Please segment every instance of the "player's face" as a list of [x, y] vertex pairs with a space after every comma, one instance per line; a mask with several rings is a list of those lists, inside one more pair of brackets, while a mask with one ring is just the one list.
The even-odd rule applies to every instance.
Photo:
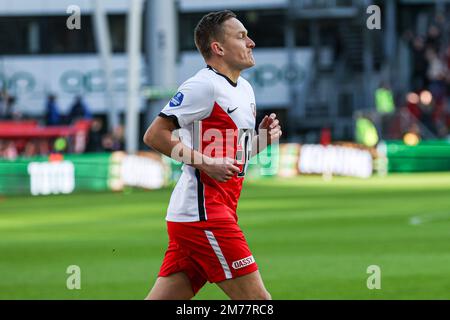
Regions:
[[247, 31], [241, 22], [237, 18], [231, 18], [224, 22], [224, 39], [222, 44], [224, 51], [224, 60], [231, 66], [239, 70], [249, 68], [255, 65], [255, 61], [251, 50], [256, 46], [253, 40], [248, 37]]

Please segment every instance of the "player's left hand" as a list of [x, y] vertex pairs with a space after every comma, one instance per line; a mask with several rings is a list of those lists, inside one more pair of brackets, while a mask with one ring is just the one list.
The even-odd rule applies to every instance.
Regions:
[[263, 119], [259, 125], [258, 129], [258, 134], [260, 135], [265, 134], [267, 137], [267, 144], [269, 145], [276, 141], [278, 141], [282, 134], [281, 127], [275, 113], [271, 113], [270, 116], [266, 115]]

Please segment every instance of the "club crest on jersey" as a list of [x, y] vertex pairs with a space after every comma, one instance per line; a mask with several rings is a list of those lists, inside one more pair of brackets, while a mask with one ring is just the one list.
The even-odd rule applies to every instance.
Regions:
[[170, 101], [169, 106], [171, 107], [175, 107], [180, 106], [182, 102], [184, 97], [183, 93], [179, 92], [177, 92], [172, 98]]
[[255, 263], [254, 257], [252, 256], [251, 256], [235, 261], [232, 263], [232, 267], [235, 269], [239, 269], [245, 267], [254, 263]]

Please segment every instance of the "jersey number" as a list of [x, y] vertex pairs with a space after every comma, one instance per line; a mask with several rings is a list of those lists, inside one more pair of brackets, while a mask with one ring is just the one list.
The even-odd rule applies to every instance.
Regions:
[[245, 176], [249, 161], [251, 157], [252, 151], [253, 129], [239, 129], [238, 134], [236, 160], [238, 164], [242, 164], [242, 170], [238, 173], [237, 177], [243, 177]]

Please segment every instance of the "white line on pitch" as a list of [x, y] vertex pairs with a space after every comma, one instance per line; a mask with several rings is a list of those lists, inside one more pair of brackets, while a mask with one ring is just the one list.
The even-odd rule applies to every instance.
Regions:
[[414, 225], [418, 225], [431, 222], [441, 221], [446, 220], [450, 220], [450, 213], [448, 212], [444, 212], [446, 213], [428, 214], [429, 215], [414, 216], [409, 219], [409, 224]]

